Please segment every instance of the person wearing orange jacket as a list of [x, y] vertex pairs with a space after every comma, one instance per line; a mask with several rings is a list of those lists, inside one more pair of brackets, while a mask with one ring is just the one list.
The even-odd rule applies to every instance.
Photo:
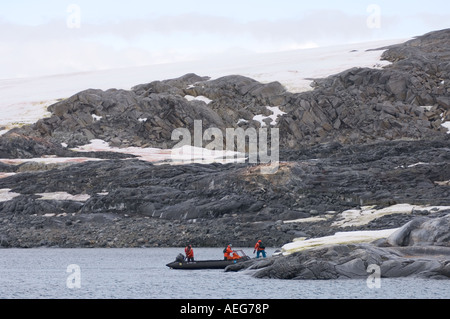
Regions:
[[257, 252], [257, 254], [256, 258], [259, 258], [261, 253], [264, 259], [265, 258], [266, 258], [265, 246], [263, 244], [261, 240], [258, 240], [258, 241], [255, 245], [253, 253]]
[[194, 253], [191, 245], [190, 244], [186, 246], [185, 249], [186, 258], [188, 262], [194, 262]]
[[224, 260], [233, 260], [241, 258], [233, 249], [232, 251], [232, 246], [230, 243], [224, 250]]

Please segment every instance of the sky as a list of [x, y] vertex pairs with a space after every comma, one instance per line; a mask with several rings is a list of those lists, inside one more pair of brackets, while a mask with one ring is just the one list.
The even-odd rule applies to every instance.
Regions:
[[336, 1], [264, 0], [238, 0], [217, 1], [191, 0], [187, 1], [173, 0], [158, 1], [150, 0], [129, 0], [125, 1], [105, 0], [17, 0], [0, 2], [0, 79], [38, 76], [109, 69], [196, 60], [217, 56], [229, 59], [236, 55], [314, 48], [350, 43], [392, 39], [406, 39], [433, 31], [450, 27], [450, 4], [448, 0], [409, 1], [403, 0]]

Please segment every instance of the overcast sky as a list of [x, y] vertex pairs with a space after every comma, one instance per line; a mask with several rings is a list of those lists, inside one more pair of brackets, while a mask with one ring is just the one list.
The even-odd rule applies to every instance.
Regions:
[[403, 39], [450, 27], [450, 0], [411, 1], [401, 0], [338, 1], [260, 0], [231, 0], [223, 1], [209, 0], [161, 1], [129, 0], [125, 1], [103, 0], [32, 0], [16, 0], [0, 2], [0, 78], [7, 78], [46, 75], [201, 59], [208, 56], [220, 54], [225, 57], [231, 57], [235, 54], [289, 50], [356, 42], [390, 39]]

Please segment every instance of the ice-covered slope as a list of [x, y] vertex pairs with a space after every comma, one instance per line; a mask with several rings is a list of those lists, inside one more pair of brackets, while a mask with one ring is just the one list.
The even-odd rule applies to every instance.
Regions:
[[383, 51], [365, 51], [397, 43], [401, 43], [407, 40], [387, 40], [383, 41], [354, 44], [347, 44], [339, 46], [259, 54], [251, 54], [233, 57], [212, 57], [207, 60], [118, 69], [30, 78], [4, 79], [0, 81], [0, 134], [5, 132], [1, 127], [9, 128], [25, 123], [32, 123], [47, 115], [47, 106], [54, 103], [57, 99], [66, 98], [80, 91], [90, 88], [96, 88], [105, 90], [111, 88], [128, 89], [138, 84], [178, 77], [184, 74], [192, 72], [204, 76], [215, 78], [232, 74], [236, 74], [250, 77], [261, 82], [280, 81], [289, 91], [298, 92], [310, 90], [311, 78], [319, 78], [340, 72], [352, 67], [380, 67], [388, 63], [379, 59]]

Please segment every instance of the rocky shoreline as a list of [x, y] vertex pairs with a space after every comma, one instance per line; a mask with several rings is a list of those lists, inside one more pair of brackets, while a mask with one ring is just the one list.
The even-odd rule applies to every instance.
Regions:
[[[86, 90], [50, 106], [51, 116], [33, 124], [13, 129], [0, 136], [0, 247], [159, 247], [192, 245], [221, 247], [230, 241], [236, 246], [250, 247], [261, 237], [268, 246], [279, 247], [299, 237], [312, 238], [331, 235], [339, 231], [370, 230], [399, 228], [418, 217], [445, 219], [450, 210], [433, 208], [450, 206], [450, 136], [444, 124], [450, 122], [450, 29], [433, 32], [404, 43], [385, 48], [382, 58], [392, 63], [384, 68], [355, 68], [314, 82], [314, 91], [291, 94], [278, 82], [262, 83], [246, 77], [234, 75], [212, 80], [204, 76], [188, 74], [179, 78], [138, 85], [130, 90]], [[279, 129], [279, 167], [275, 174], [261, 174], [262, 163], [196, 164], [175, 164], [165, 160], [149, 160], [126, 152], [129, 147], [170, 149], [177, 141], [170, 139], [174, 128], [187, 128], [194, 137], [194, 123], [200, 119], [204, 128], [217, 128], [225, 135], [226, 128], [258, 129], [262, 127]], [[339, 225], [345, 212], [370, 207], [376, 211], [397, 204], [407, 204], [430, 207], [402, 213], [389, 213], [360, 224]], [[383, 246], [365, 245], [311, 251], [314, 258], [322, 254], [359, 258], [362, 251], [384, 256]], [[117, 150], [81, 152], [75, 150], [93, 140], [101, 140]], [[449, 277], [446, 263], [441, 270], [430, 272]], [[279, 276], [266, 274], [281, 271], [268, 268], [262, 277]], [[440, 245], [442, 250], [450, 244], [447, 237]], [[273, 108], [279, 109], [282, 116], [275, 115]], [[291, 264], [293, 256], [282, 259]], [[301, 276], [302, 270], [296, 270], [295, 278]], [[329, 278], [343, 276], [338, 272]]]
[[[0, 179], [0, 187], [16, 196], [0, 203], [0, 240], [2, 247], [36, 247], [47, 246], [70, 247], [117, 247], [184, 246], [188, 241], [197, 246], [222, 246], [227, 242], [249, 247], [256, 238], [264, 238], [267, 245], [278, 247], [298, 237], [316, 237], [330, 235], [337, 231], [368, 230], [400, 227], [415, 217], [424, 216], [441, 216], [449, 211], [417, 210], [404, 214], [389, 214], [358, 226], [333, 226], [343, 211], [369, 205], [379, 209], [407, 202], [418, 205], [450, 206], [446, 181], [450, 180], [449, 156], [450, 142], [418, 141], [380, 143], [371, 147], [369, 151], [356, 151], [356, 146], [310, 149], [309, 157], [303, 154], [301, 160], [281, 162], [278, 174], [261, 176], [256, 169], [258, 165], [240, 164], [225, 164], [158, 165], [134, 159], [95, 161], [47, 168], [38, 165], [38, 170], [23, 172]], [[48, 196], [59, 192], [84, 195], [78, 199], [52, 199]], [[21, 166], [7, 165], [8, 172], [21, 171]], [[309, 222], [287, 222], [305, 219]], [[414, 165], [417, 160], [427, 164]]]
[[371, 243], [328, 245], [296, 252], [284, 257], [273, 257], [262, 260], [254, 259], [238, 264], [228, 266], [225, 271], [238, 271], [245, 270], [257, 278], [293, 279], [297, 280], [306, 279], [365, 279], [377, 269], [378, 278], [414, 277], [438, 279], [448, 279], [450, 275], [450, 248], [448, 244], [449, 239], [450, 213], [440, 218], [429, 218], [423, 217], [414, 219], [397, 230], [386, 239], [381, 239]]

